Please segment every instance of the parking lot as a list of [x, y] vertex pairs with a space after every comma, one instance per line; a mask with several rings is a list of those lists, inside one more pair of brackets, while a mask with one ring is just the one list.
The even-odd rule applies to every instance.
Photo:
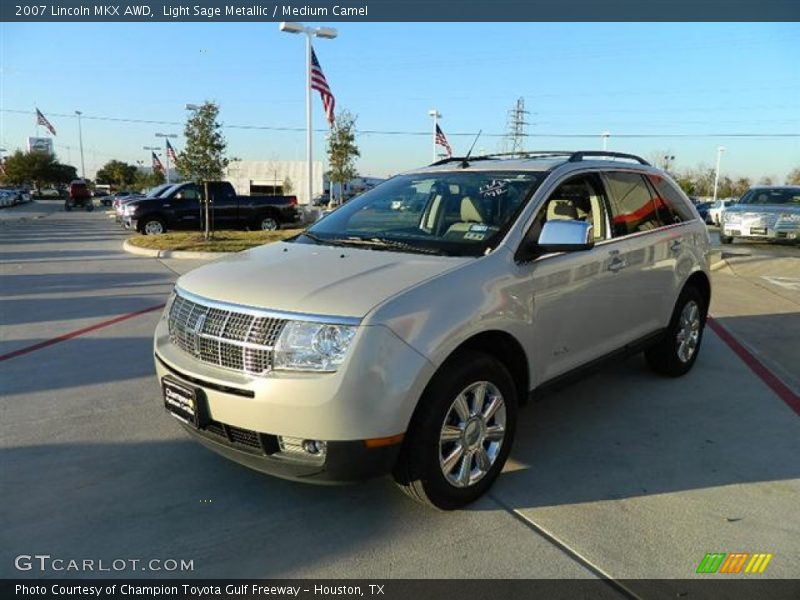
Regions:
[[3, 211], [0, 217], [0, 262], [3, 282], [0, 351], [0, 446], [2, 450], [2, 503], [16, 508], [0, 515], [0, 573], [4, 577], [87, 576], [83, 573], [21, 573], [14, 568], [15, 555], [41, 553], [67, 558], [192, 559], [194, 572], [124, 572], [129, 577], [409, 577], [690, 579], [707, 552], [768, 552], [774, 555], [763, 577], [795, 578], [800, 554], [800, 399], [800, 248], [739, 243], [723, 248], [727, 262], [714, 272], [713, 318], [695, 369], [681, 380], [654, 377], [638, 355], [524, 407], [511, 460], [489, 496], [464, 511], [441, 513], [425, 509], [400, 494], [388, 479], [348, 487], [313, 487], [267, 477], [234, 464], [192, 443], [164, 411], [152, 359], [152, 333], [174, 279], [202, 261], [157, 259], [128, 255], [121, 249], [125, 234], [102, 211], [63, 213], [60, 202], [39, 202]]

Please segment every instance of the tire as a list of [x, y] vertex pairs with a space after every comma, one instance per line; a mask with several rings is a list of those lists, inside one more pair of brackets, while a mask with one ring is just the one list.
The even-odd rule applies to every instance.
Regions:
[[660, 341], [645, 351], [645, 357], [650, 368], [655, 372], [662, 375], [673, 377], [678, 377], [687, 373], [695, 363], [700, 350], [707, 313], [706, 300], [696, 287], [689, 285], [683, 290], [676, 303], [667, 331]]
[[721, 231], [719, 234], [719, 240], [721, 244], [731, 244], [733, 241], [733, 237], [729, 236], [724, 236]]
[[[509, 454], [515, 431], [518, 401], [515, 383], [504, 365], [489, 355], [473, 351], [464, 351], [455, 355], [441, 367], [424, 392], [410, 425], [393, 476], [399, 487], [412, 498], [424, 504], [443, 510], [457, 509], [474, 501], [487, 491], [499, 474]], [[499, 398], [500, 402], [485, 421], [478, 413], [486, 415]], [[442, 441], [446, 426], [453, 439]], [[484, 399], [478, 411], [479, 395], [482, 389]], [[447, 467], [447, 457], [452, 459]]]
[[256, 228], [262, 231], [275, 231], [280, 229], [280, 224], [277, 219], [269, 215], [265, 215], [257, 220]]
[[72, 208], [71, 204], [67, 201], [66, 203], [65, 201], [64, 209], [66, 212], [70, 212], [72, 209]]
[[89, 203], [88, 205], [87, 203], [86, 210], [87, 212], [91, 212], [94, 210], [94, 206], [93, 203]]
[[139, 226], [139, 232], [144, 235], [159, 235], [167, 232], [166, 226], [163, 220], [158, 218], [153, 217], [144, 219]]

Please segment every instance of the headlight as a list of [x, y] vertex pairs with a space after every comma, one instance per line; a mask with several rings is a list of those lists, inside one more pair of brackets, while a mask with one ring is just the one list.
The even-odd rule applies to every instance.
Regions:
[[783, 213], [779, 215], [778, 221], [782, 221], [795, 222], [795, 223], [800, 222], [800, 213]]
[[274, 353], [274, 370], [292, 370], [330, 372], [336, 371], [343, 361], [356, 331], [356, 326], [337, 325], [290, 321], [285, 326], [275, 346]]
[[740, 220], [740, 215], [737, 213], [727, 212], [727, 211], [723, 214], [724, 218], [724, 222], [735, 222]]
[[130, 206], [125, 206], [123, 209], [123, 215], [128, 216], [132, 216], [135, 212], [137, 207], [136, 206], [132, 206], [128, 205]]

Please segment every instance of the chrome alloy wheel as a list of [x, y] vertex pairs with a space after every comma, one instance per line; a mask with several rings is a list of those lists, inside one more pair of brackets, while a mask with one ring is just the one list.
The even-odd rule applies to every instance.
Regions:
[[497, 459], [506, 435], [506, 409], [503, 396], [495, 385], [487, 381], [479, 381], [471, 384], [456, 397], [448, 410], [440, 433], [439, 446], [439, 462], [441, 470], [447, 481], [455, 487], [464, 488], [475, 484], [485, 476]]
[[162, 224], [158, 221], [148, 221], [145, 225], [144, 230], [147, 235], [157, 235], [162, 234], [164, 230]]
[[679, 360], [684, 363], [689, 362], [695, 353], [699, 342], [701, 322], [701, 314], [699, 305], [696, 301], [690, 300], [684, 307], [681, 313], [678, 325], [678, 329], [676, 337], [677, 353]]

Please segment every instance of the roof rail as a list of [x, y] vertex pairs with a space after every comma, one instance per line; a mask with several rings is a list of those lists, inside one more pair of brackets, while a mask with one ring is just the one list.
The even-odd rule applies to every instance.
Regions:
[[636, 155], [625, 153], [606, 151], [579, 151], [572, 153], [567, 162], [578, 162], [583, 160], [587, 157], [602, 157], [621, 158], [633, 160], [643, 165], [650, 166], [650, 163], [642, 158]]

